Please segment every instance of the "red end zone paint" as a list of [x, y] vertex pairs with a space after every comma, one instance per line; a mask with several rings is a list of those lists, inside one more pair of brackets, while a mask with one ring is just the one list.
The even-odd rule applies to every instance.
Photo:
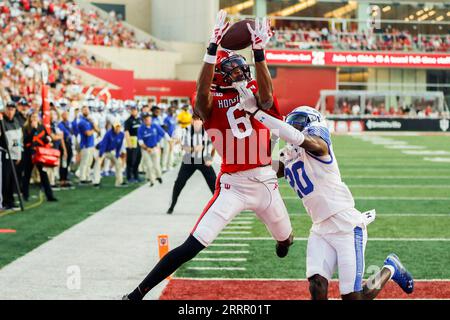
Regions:
[[[307, 280], [284, 281], [280, 280], [200, 280], [172, 279], [161, 294], [161, 300], [241, 300], [310, 300]], [[413, 294], [409, 295], [405, 294], [394, 282], [390, 281], [376, 299], [450, 299], [450, 281], [420, 281], [415, 283], [415, 290]], [[340, 298], [337, 281], [332, 281], [329, 287], [329, 298], [335, 299]]]
[[0, 234], [7, 233], [16, 233], [16, 230], [10, 229], [0, 229]]

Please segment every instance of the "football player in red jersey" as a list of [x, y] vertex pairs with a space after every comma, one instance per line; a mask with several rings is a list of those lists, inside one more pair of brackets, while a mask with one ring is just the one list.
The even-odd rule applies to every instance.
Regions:
[[215, 148], [222, 157], [221, 171], [217, 178], [215, 194], [206, 206], [188, 238], [183, 244], [166, 254], [137, 288], [123, 299], [140, 300], [150, 290], [186, 262], [192, 259], [202, 250], [212, 243], [225, 226], [241, 211], [252, 210], [266, 226], [276, 241], [276, 252], [279, 257], [286, 257], [289, 247], [293, 242], [292, 227], [286, 208], [279, 191], [276, 173], [271, 167], [271, 140], [270, 131], [262, 124], [249, 116], [239, 105], [239, 89], [243, 87], [252, 90], [258, 102], [258, 106], [273, 115], [281, 118], [276, 100], [273, 96], [271, 77], [265, 59], [264, 48], [272, 35], [268, 19], [255, 20], [255, 30], [248, 25], [252, 38], [252, 47], [254, 55], [256, 71], [256, 81], [252, 80], [249, 67], [242, 56], [228, 50], [218, 50], [222, 37], [229, 27], [225, 11], [220, 11], [209, 44], [197, 85], [197, 92], [194, 110], [202, 119]]

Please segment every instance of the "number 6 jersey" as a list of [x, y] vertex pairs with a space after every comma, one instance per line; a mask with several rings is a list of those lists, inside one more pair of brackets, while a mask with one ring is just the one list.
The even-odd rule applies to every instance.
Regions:
[[[236, 106], [239, 102], [239, 93], [234, 89], [226, 89], [224, 90], [212, 90], [211, 93], [213, 97], [213, 107], [209, 117], [204, 123], [204, 126], [213, 143], [214, 147], [222, 158], [221, 172], [226, 173], [232, 173], [251, 169], [271, 164], [271, 145], [270, 130], [266, 128], [263, 124], [250, 117]], [[274, 103], [272, 107], [268, 112], [273, 116], [282, 119], [279, 110], [276, 98], [274, 96]], [[256, 81], [249, 82], [248, 87], [255, 93], [257, 89]]]
[[280, 155], [280, 161], [284, 163], [285, 169], [285, 177], [298, 196], [302, 199], [303, 203], [314, 224], [319, 223], [339, 212], [347, 209], [354, 208], [355, 205], [353, 197], [349, 189], [341, 179], [340, 173], [337, 162], [334, 156], [329, 131], [326, 127], [312, 126], [303, 131], [311, 136], [317, 136], [323, 139], [328, 145], [329, 155], [320, 157], [316, 156], [310, 152], [298, 146], [288, 145], [281, 150]]

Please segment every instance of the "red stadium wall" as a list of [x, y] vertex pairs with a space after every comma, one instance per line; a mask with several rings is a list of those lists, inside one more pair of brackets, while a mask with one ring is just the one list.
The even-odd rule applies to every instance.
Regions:
[[167, 80], [148, 79], [134, 79], [135, 84], [134, 86], [135, 88], [134, 95], [141, 96], [153, 96], [157, 98], [159, 102], [161, 97], [186, 97], [190, 98], [196, 89], [196, 81]]
[[113, 84], [121, 88], [121, 90], [110, 90], [113, 97], [119, 99], [134, 99], [134, 85], [135, 81], [134, 76], [134, 72], [129, 70], [106, 69], [86, 67], [80, 67], [78, 68], [93, 75], [97, 77]]
[[336, 89], [336, 68], [326, 68], [298, 67], [294, 68], [290, 67], [275, 67], [276, 70], [273, 78], [274, 88], [274, 92], [278, 98], [280, 104], [281, 112], [286, 115], [289, 112], [295, 107], [302, 105], [315, 106], [320, 96], [320, 90], [328, 89], [331, 90]]

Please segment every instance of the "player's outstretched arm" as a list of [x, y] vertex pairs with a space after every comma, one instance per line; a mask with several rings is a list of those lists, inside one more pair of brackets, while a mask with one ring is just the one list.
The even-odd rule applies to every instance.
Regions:
[[268, 128], [272, 133], [278, 136], [285, 141], [294, 145], [297, 145], [313, 153], [318, 156], [328, 155], [329, 153], [327, 143], [321, 138], [316, 136], [312, 136], [303, 133], [285, 122], [278, 119], [270, 115], [254, 106], [252, 107], [250, 102], [252, 97], [246, 98], [250, 93], [247, 91], [242, 90], [240, 93], [241, 101], [245, 101], [243, 108], [246, 111], [258, 121]]
[[207, 52], [204, 57], [204, 63], [197, 82], [197, 91], [196, 100], [194, 108], [203, 121], [208, 120], [212, 107], [212, 97], [210, 90], [213, 79], [216, 60], [217, 49], [223, 37], [229, 26], [229, 22], [225, 22], [227, 14], [223, 9], [217, 15], [215, 26], [211, 36], [209, 45], [207, 49]]
[[257, 95], [258, 104], [262, 109], [267, 110], [271, 108], [273, 104], [273, 88], [271, 76], [265, 59], [264, 48], [269, 41], [273, 34], [272, 30], [270, 28], [270, 20], [266, 18], [255, 20], [255, 30], [248, 23], [247, 26], [252, 38], [252, 46], [255, 62], [256, 78], [258, 85], [258, 91]]

